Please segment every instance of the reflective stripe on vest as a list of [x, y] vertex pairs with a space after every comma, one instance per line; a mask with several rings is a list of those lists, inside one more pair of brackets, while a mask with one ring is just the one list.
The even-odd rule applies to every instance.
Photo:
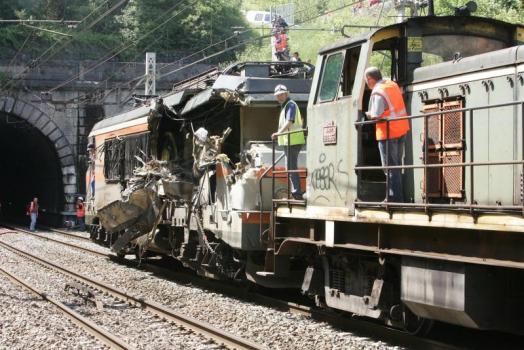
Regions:
[[[297, 104], [292, 100], [288, 100], [281, 110], [279, 120], [279, 131], [286, 122], [286, 108], [289, 103], [295, 104], [295, 119], [288, 131], [297, 131], [303, 129], [302, 122], [301, 113], [299, 108]], [[288, 144], [288, 136], [290, 141], [290, 145], [300, 145], [305, 144], [305, 137], [303, 131], [299, 131], [288, 135], [283, 135], [278, 137], [278, 146], [284, 146]]]
[[[396, 83], [390, 80], [385, 80], [375, 86], [372, 92], [372, 95], [379, 95], [384, 98], [388, 107], [378, 118], [395, 117], [402, 117], [408, 115], [406, 109], [404, 101], [400, 89]], [[406, 134], [410, 129], [409, 120], [403, 119], [404, 120], [392, 121], [389, 122], [389, 135], [386, 122], [381, 122], [376, 124], [376, 139], [381, 140], [398, 138]]]

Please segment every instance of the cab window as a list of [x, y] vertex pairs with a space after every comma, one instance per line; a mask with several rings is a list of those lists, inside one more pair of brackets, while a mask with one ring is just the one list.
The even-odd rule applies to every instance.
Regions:
[[342, 52], [341, 52], [330, 55], [327, 59], [323, 70], [318, 101], [321, 102], [326, 102], [333, 101], [337, 95], [339, 88], [339, 84], [343, 63], [344, 58]]

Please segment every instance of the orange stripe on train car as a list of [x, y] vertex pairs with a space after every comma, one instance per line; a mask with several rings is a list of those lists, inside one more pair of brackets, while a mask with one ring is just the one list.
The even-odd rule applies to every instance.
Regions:
[[[243, 224], [260, 224], [260, 213], [242, 213], [241, 219]], [[262, 223], [265, 224], [269, 224], [270, 220], [270, 213], [262, 213]]]

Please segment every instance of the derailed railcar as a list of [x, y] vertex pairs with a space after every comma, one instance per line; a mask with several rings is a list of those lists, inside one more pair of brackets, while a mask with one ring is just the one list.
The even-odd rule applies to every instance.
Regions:
[[[423, 330], [433, 319], [474, 328], [521, 332], [524, 312], [524, 208], [522, 187], [523, 161], [524, 45], [524, 27], [484, 18], [466, 17], [418, 17], [328, 46], [320, 52], [308, 106], [307, 202], [276, 200], [265, 270], [257, 273], [259, 283], [276, 286], [287, 276], [302, 276], [295, 285], [323, 305], [376, 319], [412, 330]], [[365, 119], [370, 93], [364, 82], [364, 70], [376, 64], [402, 87], [412, 129], [407, 136], [403, 174], [405, 203], [392, 203], [385, 200], [388, 185], [380, 159], [374, 133], [374, 122]]]
[[[146, 254], [155, 253], [173, 256], [203, 275], [218, 278], [244, 278], [246, 270], [255, 272], [263, 268], [266, 245], [259, 232], [268, 230], [272, 201], [272, 182], [266, 170], [273, 165], [270, 135], [278, 129], [279, 106], [273, 94], [274, 86], [285, 83], [305, 116], [313, 66], [301, 63], [246, 62], [230, 66], [219, 74], [202, 76], [175, 86], [176, 92], [130, 112], [103, 121], [96, 125], [90, 135], [98, 151], [92, 162], [90, 170], [95, 174], [94, 194], [88, 195], [92, 217], [91, 224], [93, 239], [111, 246], [120, 255], [135, 252], [139, 258]], [[287, 189], [287, 177], [281, 176], [275, 188], [285, 196]], [[305, 169], [305, 149], [299, 157], [299, 165]], [[278, 170], [283, 167], [285, 161], [281, 160], [275, 165]], [[141, 136], [142, 143], [128, 144]]]

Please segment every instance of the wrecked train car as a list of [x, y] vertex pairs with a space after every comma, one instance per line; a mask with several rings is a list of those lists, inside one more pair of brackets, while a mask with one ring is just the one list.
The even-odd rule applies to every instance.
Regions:
[[[87, 198], [88, 222], [93, 239], [110, 247], [119, 255], [134, 253], [138, 258], [154, 253], [173, 256], [203, 275], [219, 278], [225, 277], [243, 279], [246, 273], [251, 274], [263, 268], [266, 245], [262, 233], [268, 230], [274, 188], [271, 179], [272, 151], [271, 134], [277, 130], [279, 106], [273, 95], [274, 86], [285, 83], [305, 117], [313, 66], [299, 62], [276, 63], [266, 62], [246, 62], [230, 66], [222, 72], [210, 71], [174, 86], [174, 92], [131, 111], [102, 121], [95, 125], [89, 137], [93, 146], [87, 179], [89, 191]], [[275, 192], [285, 198], [288, 189], [287, 178], [283, 173], [275, 183]], [[299, 167], [305, 168], [305, 149], [299, 157]], [[284, 168], [284, 159], [276, 164], [275, 169]], [[276, 154], [279, 158], [283, 150], [276, 150]]]

